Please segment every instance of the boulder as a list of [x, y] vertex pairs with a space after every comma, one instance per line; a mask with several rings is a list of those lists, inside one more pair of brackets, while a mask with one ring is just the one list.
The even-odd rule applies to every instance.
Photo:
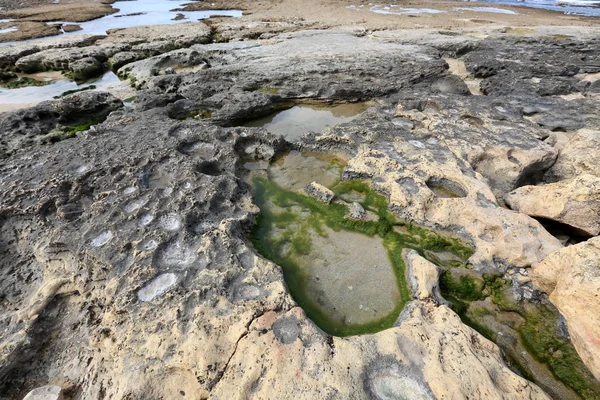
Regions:
[[64, 398], [61, 387], [52, 385], [47, 385], [49, 386], [45, 386], [37, 388], [28, 393], [23, 400], [64, 400]]
[[406, 277], [412, 292], [413, 298], [417, 300], [432, 300], [439, 304], [444, 302], [440, 293], [439, 286], [439, 276], [438, 267], [421, 256], [414, 250], [408, 249], [404, 249], [402, 255], [405, 261], [406, 269]]
[[600, 177], [588, 174], [583, 174], [576, 177], [555, 183], [545, 185], [521, 187], [505, 196], [505, 201], [512, 209], [531, 216], [545, 218], [568, 225], [582, 231], [585, 235], [594, 236], [600, 234]]
[[74, 80], [84, 81], [101, 75], [105, 70], [104, 65], [97, 59], [93, 57], [86, 57], [69, 63], [69, 67], [70, 75]]
[[331, 190], [324, 186], [314, 181], [310, 183], [305, 187], [305, 192], [310, 196], [324, 203], [328, 204], [334, 199], [335, 195]]
[[535, 284], [549, 295], [551, 301], [565, 318], [575, 348], [586, 365], [595, 376], [600, 380], [600, 242], [600, 238], [596, 237], [584, 242], [564, 248], [553, 253], [533, 268], [530, 274]]
[[574, 133], [560, 151], [555, 164], [548, 170], [544, 176], [544, 181], [549, 182], [555, 182], [576, 177], [583, 174], [591, 174], [596, 176], [600, 176], [600, 153], [597, 151], [600, 146], [600, 130], [583, 129]]

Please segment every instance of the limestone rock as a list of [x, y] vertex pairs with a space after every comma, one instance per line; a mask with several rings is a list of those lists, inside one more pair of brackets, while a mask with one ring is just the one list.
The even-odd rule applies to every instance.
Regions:
[[357, 220], [361, 220], [365, 218], [366, 216], [366, 212], [364, 208], [358, 203], [357, 202], [353, 202], [350, 206], [350, 210], [346, 218]]
[[[0, 124], [3, 128], [3, 133], [0, 137], [0, 157], [5, 156], [22, 148], [38, 143], [51, 142], [56, 140], [46, 136], [56, 128], [67, 128], [78, 124], [97, 123], [105, 119], [109, 113], [123, 106], [121, 101], [108, 93], [100, 92], [81, 92], [56, 100], [43, 102], [34, 107], [26, 109], [0, 113]], [[56, 139], [60, 139], [59, 135]]]
[[335, 195], [331, 190], [324, 186], [318, 183], [313, 181], [306, 186], [305, 191], [308, 195], [324, 203], [328, 204], [334, 199]]
[[43, 50], [65, 48], [90, 46], [99, 39], [104, 37], [104, 35], [96, 35], [83, 34], [40, 40], [29, 42], [21, 42], [0, 47], [0, 68], [4, 68], [14, 66], [17, 60], [21, 58]]
[[597, 150], [600, 145], [600, 130], [583, 129], [573, 134], [561, 150], [555, 164], [545, 173], [544, 180], [547, 182], [555, 182], [576, 177], [582, 174], [591, 174], [596, 176], [600, 176], [600, 155]]
[[120, 68], [129, 63], [139, 60], [144, 57], [140, 53], [129, 51], [125, 51], [115, 54], [108, 60], [112, 70], [116, 72]]
[[64, 398], [61, 387], [57, 386], [48, 385], [34, 389], [25, 396], [24, 400], [63, 400]]
[[[561, 247], [559, 241], [552, 236], [534, 219], [499, 206], [484, 177], [473, 169], [460, 155], [459, 149], [466, 148], [469, 137], [479, 138], [478, 134], [467, 128], [455, 143], [454, 137], [458, 137], [458, 127], [453, 125], [451, 117], [434, 131], [427, 129], [416, 129], [388, 117], [392, 111], [386, 108], [374, 108], [347, 124], [340, 124], [315, 137], [313, 145], [334, 148], [356, 148], [356, 156], [349, 161], [344, 172], [345, 179], [367, 179], [372, 181], [375, 188], [388, 196], [391, 209], [400, 220], [430, 227], [464, 240], [475, 248], [475, 253], [468, 261], [477, 269], [488, 269], [497, 271], [499, 265], [492, 265], [489, 260], [493, 259], [505, 266], [509, 265], [527, 268]], [[532, 157], [526, 148], [521, 151], [523, 159]], [[504, 138], [501, 146], [507, 146], [504, 151], [511, 151]], [[539, 155], [537, 145], [533, 144], [532, 152]], [[446, 137], [447, 129], [454, 133]], [[474, 96], [460, 97], [466, 100]], [[416, 112], [411, 118], [417, 118]]]
[[104, 67], [102, 63], [97, 59], [93, 57], [86, 57], [69, 63], [69, 70], [73, 78], [77, 80], [86, 80], [101, 75], [104, 71]]
[[405, 249], [402, 254], [406, 264], [406, 270], [407, 280], [413, 292], [413, 297], [417, 300], [423, 300], [432, 299], [438, 303], [443, 302], [439, 289], [439, 275], [437, 267], [432, 263], [422, 257], [414, 250]]
[[[300, 309], [295, 308], [284, 314], [266, 313], [253, 321], [246, 336], [240, 341], [227, 369], [213, 390], [217, 398], [231, 398], [239, 395], [266, 398], [278, 397], [304, 399], [335, 397], [350, 399], [377, 398], [412, 398], [416, 399], [467, 398], [476, 393], [487, 399], [507, 399], [512, 398], [549, 399], [539, 388], [513, 373], [502, 363], [500, 353], [496, 346], [462, 323], [456, 314], [446, 307], [415, 301], [408, 305], [396, 327], [371, 335], [328, 339], [307, 321]], [[327, 385], [322, 387], [323, 376], [327, 376]], [[264, 349], [274, 350], [265, 354]]]
[[587, 235], [594, 236], [600, 234], [600, 178], [587, 174], [582, 174], [577, 177], [551, 184], [536, 186], [526, 186], [519, 188], [505, 196], [506, 202], [512, 209], [531, 216], [541, 217], [569, 225], [582, 231]]
[[536, 285], [549, 294], [551, 302], [555, 305], [566, 320], [573, 343], [580, 356], [586, 365], [595, 376], [600, 380], [600, 315], [598, 311], [600, 307], [600, 238], [596, 237], [584, 242], [565, 248], [553, 253], [533, 268], [531, 275]]

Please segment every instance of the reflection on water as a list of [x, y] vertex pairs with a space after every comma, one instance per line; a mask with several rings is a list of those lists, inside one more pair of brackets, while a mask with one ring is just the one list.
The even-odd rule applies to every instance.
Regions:
[[[111, 29], [125, 28], [137, 26], [168, 24], [195, 21], [208, 18], [212, 16], [222, 16], [241, 17], [243, 12], [236, 10], [219, 10], [186, 12], [180, 11], [169, 11], [182, 6], [188, 2], [176, 2], [168, 0], [144, 0], [142, 1], [121, 1], [115, 2], [112, 6], [120, 10], [118, 13], [109, 15], [95, 20], [84, 22], [79, 24], [83, 30], [64, 34], [64, 35], [81, 34], [104, 34]], [[174, 20], [178, 14], [182, 14], [185, 19]]]
[[245, 126], [252, 127], [263, 127], [273, 134], [281, 135], [287, 140], [292, 142], [297, 141], [307, 132], [320, 132], [324, 129], [353, 119], [368, 108], [370, 104], [364, 103], [350, 103], [335, 105], [310, 105], [308, 104], [298, 105], [270, 116], [258, 119], [245, 124]]
[[108, 72], [100, 78], [94, 81], [89, 81], [79, 84], [73, 81], [68, 80], [58, 72], [42, 72], [34, 74], [19, 74], [19, 76], [32, 78], [43, 81], [53, 80], [54, 83], [43, 86], [31, 86], [14, 89], [8, 89], [0, 87], [0, 112], [27, 107], [48, 100], [52, 100], [55, 96], [59, 96], [67, 91], [81, 89], [95, 84], [97, 90], [104, 90], [117, 85], [121, 82], [117, 76], [112, 72]]
[[[216, 10], [183, 12], [185, 11], [170, 11], [176, 8], [182, 7], [189, 1], [155, 0], [143, 0], [141, 1], [131, 0], [113, 2], [112, 7], [119, 9], [119, 12], [86, 22], [76, 23], [83, 29], [76, 31], [63, 33], [59, 36], [65, 36], [85, 34], [94, 34], [101, 35], [106, 34], [108, 30], [140, 26], [168, 24], [172, 24], [184, 22], [193, 22], [215, 16], [242, 17], [242, 11], [238, 10]], [[56, 21], [48, 24], [58, 24], [65, 25], [74, 23], [70, 22]], [[17, 42], [12, 42], [0, 43], [0, 46], [23, 42], [22, 40]], [[42, 40], [45, 38], [26, 40], [28, 42]], [[0, 30], [0, 34], [6, 32], [10, 32], [10, 30]], [[0, 22], [9, 22], [13, 20], [0, 20]]]

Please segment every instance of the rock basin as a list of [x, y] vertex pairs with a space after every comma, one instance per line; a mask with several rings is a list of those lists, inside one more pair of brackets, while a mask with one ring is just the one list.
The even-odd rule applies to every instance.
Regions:
[[325, 105], [323, 104], [300, 104], [266, 117], [255, 120], [245, 124], [249, 127], [263, 127], [272, 133], [284, 136], [285, 139], [292, 142], [296, 142], [306, 133], [311, 132], [319, 132], [326, 128], [342, 123], [350, 121], [369, 107], [370, 103], [348, 103], [344, 104]]
[[[379, 331], [391, 327], [395, 322], [405, 304], [410, 300], [401, 253], [403, 248], [440, 250], [444, 248], [460, 260], [470, 251], [456, 242], [409, 226], [402, 232], [395, 228], [396, 220], [387, 210], [387, 201], [371, 189], [368, 184], [357, 181], [340, 182], [343, 160], [332, 156], [317, 154], [303, 154], [296, 151], [278, 159], [270, 165], [253, 163], [248, 166], [251, 181], [255, 191], [255, 202], [262, 211], [256, 226], [250, 236], [258, 252], [281, 266], [291, 293], [310, 318], [324, 331], [336, 336], [345, 336]], [[316, 182], [333, 190], [338, 196], [331, 204], [323, 204], [304, 193], [303, 189], [309, 182]], [[371, 217], [356, 221], [348, 217], [350, 204], [359, 203]]]

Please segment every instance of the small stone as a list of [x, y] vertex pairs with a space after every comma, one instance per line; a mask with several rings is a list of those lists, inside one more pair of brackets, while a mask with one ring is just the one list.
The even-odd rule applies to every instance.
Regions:
[[354, 201], [350, 207], [350, 211], [346, 216], [347, 219], [360, 220], [361, 220], [365, 219], [366, 213], [366, 212], [362, 206], [358, 203]]
[[64, 398], [61, 387], [53, 385], [48, 385], [41, 387], [37, 388], [28, 393], [24, 398], [24, 400], [64, 400]]
[[335, 195], [331, 190], [324, 186], [314, 181], [310, 183], [305, 187], [305, 192], [310, 196], [324, 203], [328, 204], [334, 199]]

